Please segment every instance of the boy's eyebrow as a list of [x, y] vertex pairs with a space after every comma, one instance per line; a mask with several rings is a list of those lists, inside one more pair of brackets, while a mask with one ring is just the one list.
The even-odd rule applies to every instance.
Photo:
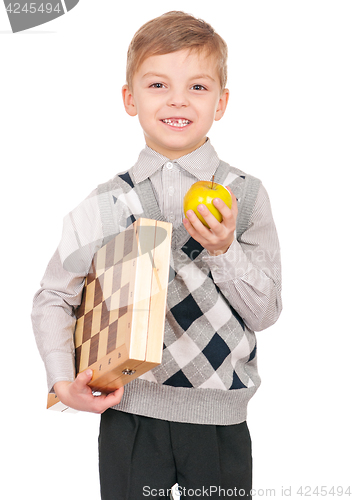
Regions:
[[215, 82], [216, 80], [212, 77], [209, 75], [205, 73], [203, 74], [199, 74], [192, 77], [193, 80], [202, 79], [207, 79], [211, 80]]
[[[150, 77], [159, 78], [165, 79], [169, 78], [168, 76], [163, 74], [151, 72], [148, 72], [141, 77], [144, 78], [148, 78]], [[215, 82], [215, 79], [209, 75], [205, 73], [201, 74], [199, 74], [191, 77], [190, 80], [204, 79], [208, 79]]]
[[141, 77], [144, 78], [154, 77], [157, 78], [164, 78], [164, 79], [168, 78], [167, 75], [165, 75], [157, 73], [151, 72], [149, 72], [145, 74]]

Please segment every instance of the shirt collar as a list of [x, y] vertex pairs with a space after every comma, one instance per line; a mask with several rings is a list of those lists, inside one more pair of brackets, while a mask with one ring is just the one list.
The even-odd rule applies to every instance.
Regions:
[[204, 144], [192, 152], [175, 160], [171, 160], [147, 146], [142, 150], [136, 163], [132, 168], [132, 172], [135, 182], [139, 183], [150, 177], [156, 172], [163, 167], [164, 164], [171, 161], [178, 165], [189, 173], [193, 175], [199, 180], [211, 180], [220, 162], [219, 158], [209, 139], [208, 138]]

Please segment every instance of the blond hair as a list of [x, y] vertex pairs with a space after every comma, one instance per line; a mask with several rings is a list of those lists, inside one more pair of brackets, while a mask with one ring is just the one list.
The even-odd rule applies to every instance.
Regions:
[[218, 67], [218, 71], [220, 80], [221, 90], [225, 88], [227, 77], [227, 58], [228, 52], [226, 43], [214, 30], [210, 25], [202, 20], [180, 11], [171, 11], [160, 16], [144, 24], [135, 34], [130, 44], [127, 55], [126, 81], [131, 90], [133, 77], [139, 67], [147, 57], [166, 54], [185, 49], [191, 50], [200, 53], [204, 51], [206, 56], [215, 56]]

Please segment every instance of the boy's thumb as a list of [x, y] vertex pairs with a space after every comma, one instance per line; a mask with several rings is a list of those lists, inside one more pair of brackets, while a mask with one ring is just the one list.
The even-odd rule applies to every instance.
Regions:
[[89, 369], [85, 371], [78, 374], [77, 379], [82, 385], [87, 385], [87, 384], [92, 378], [93, 374], [92, 370]]
[[86, 377], [87, 381], [90, 381], [91, 380], [93, 375], [93, 371], [90, 369], [89, 369], [84, 372]]

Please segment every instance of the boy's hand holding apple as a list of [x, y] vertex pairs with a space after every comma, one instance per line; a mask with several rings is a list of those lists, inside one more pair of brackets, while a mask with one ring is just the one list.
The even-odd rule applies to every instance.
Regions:
[[211, 181], [201, 181], [194, 184], [185, 196], [184, 201], [184, 212], [186, 216], [183, 221], [184, 226], [190, 235], [197, 241], [213, 256], [219, 255], [225, 253], [233, 242], [236, 226], [236, 220], [238, 211], [236, 198], [229, 188], [224, 187]]

